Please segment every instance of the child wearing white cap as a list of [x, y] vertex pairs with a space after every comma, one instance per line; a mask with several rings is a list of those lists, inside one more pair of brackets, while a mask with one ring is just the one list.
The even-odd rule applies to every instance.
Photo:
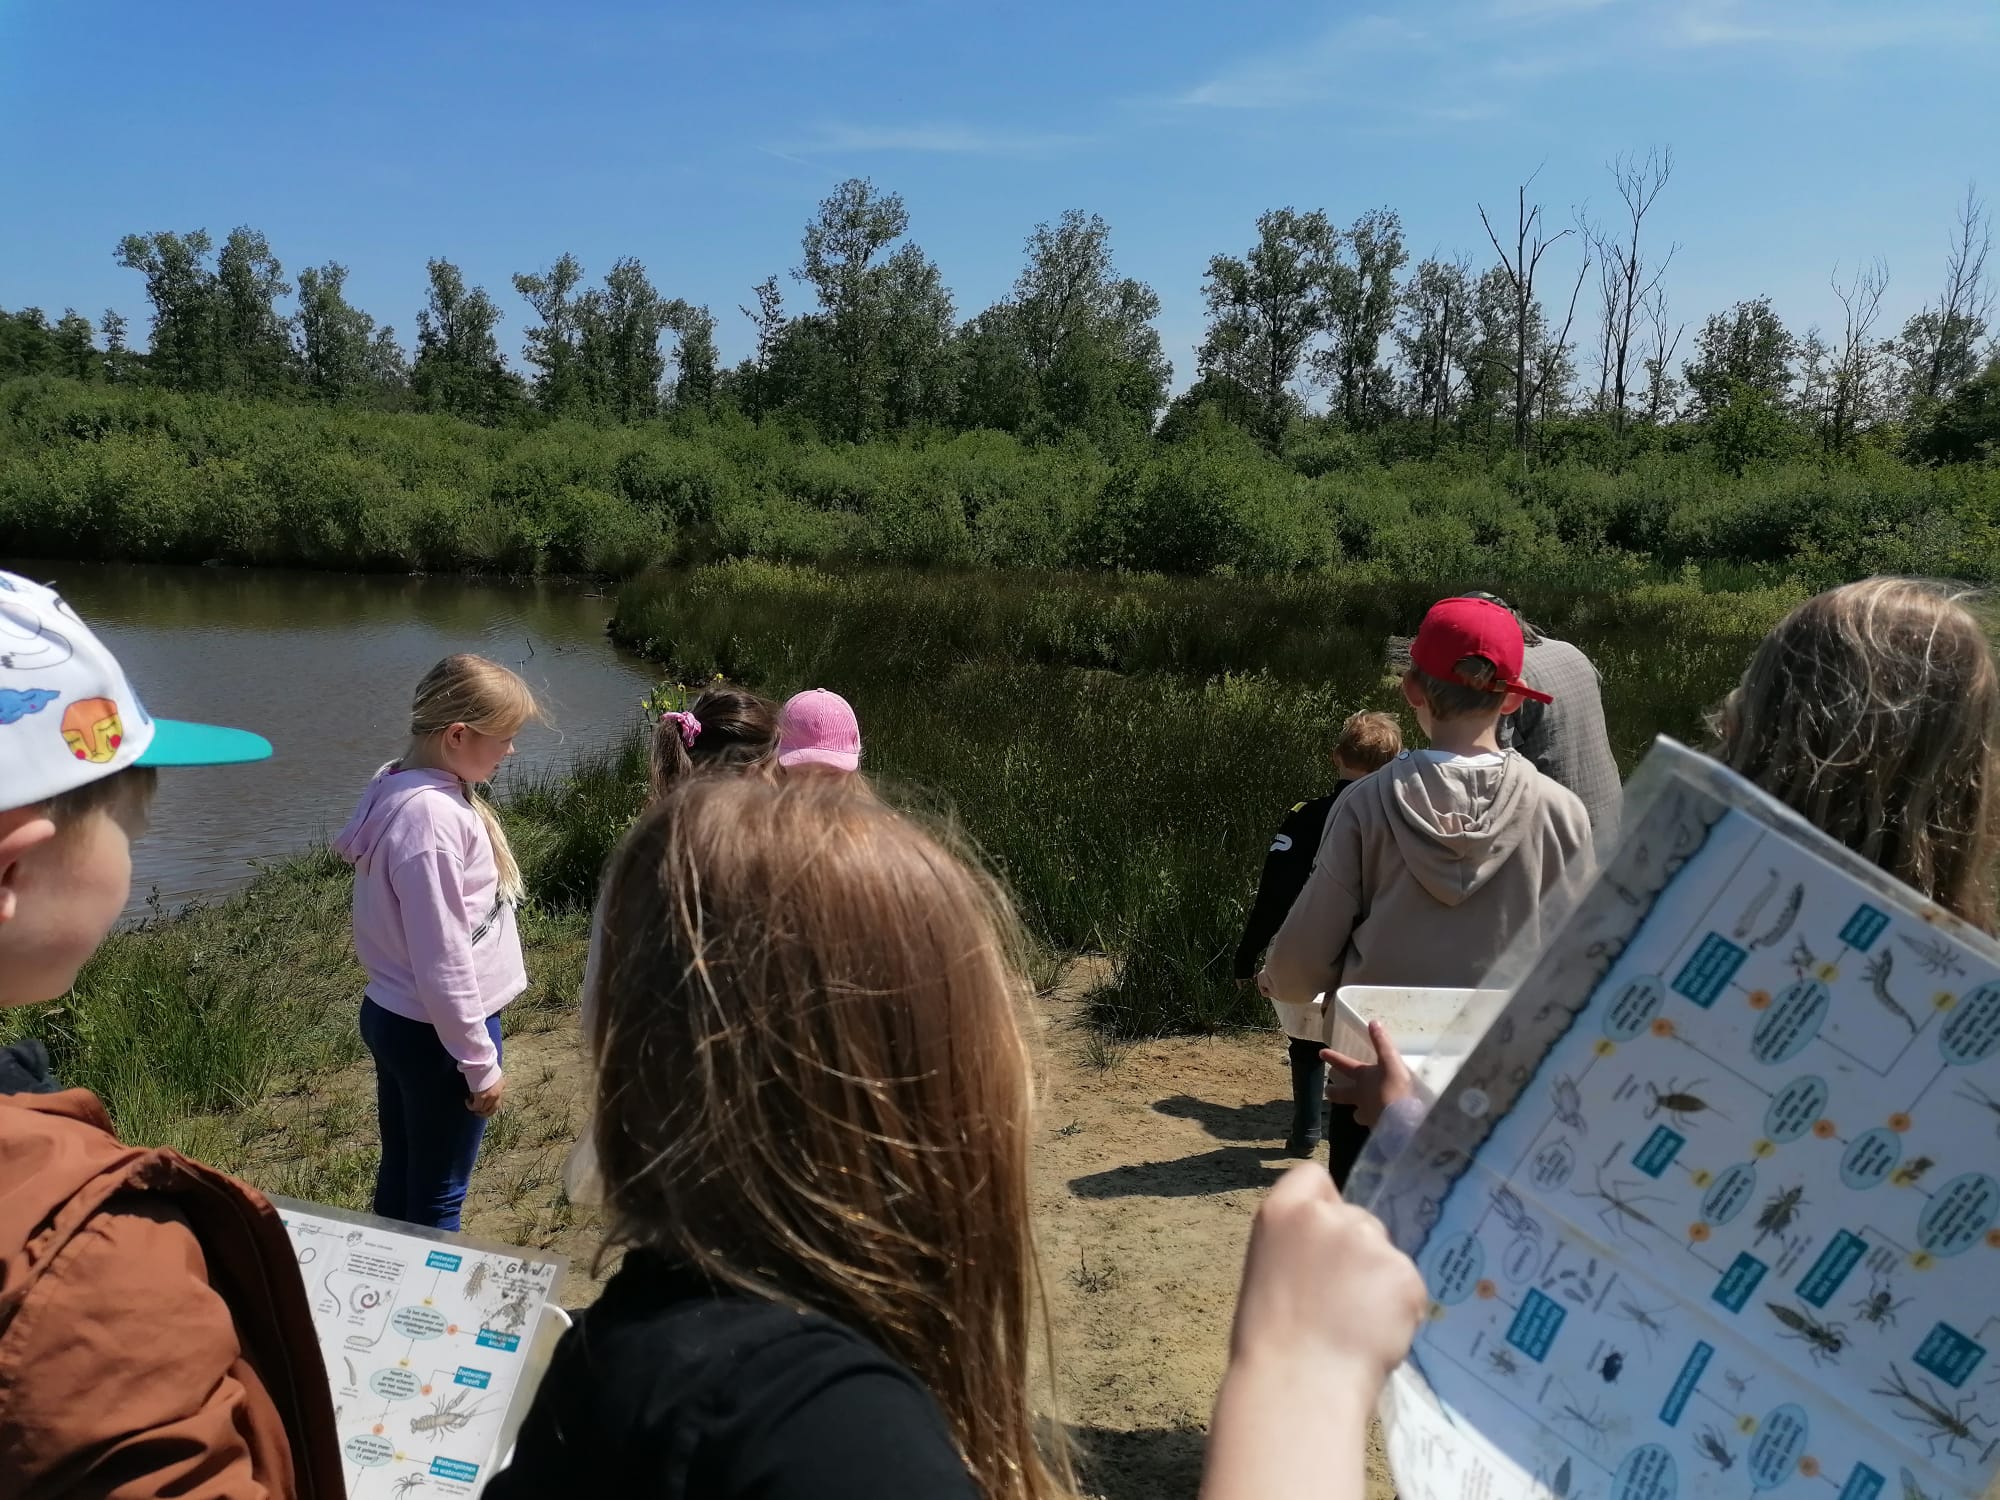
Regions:
[[[20, 1042], [0, 1054], [0, 1495], [301, 1496], [334, 1500], [343, 1493], [342, 1464], [312, 1318], [286, 1231], [270, 1204], [252, 1188], [170, 1151], [120, 1143], [102, 1102], [85, 1089], [62, 1090], [39, 1043]], [[245, 731], [152, 718], [113, 656], [53, 590], [0, 570], [0, 1007], [59, 998], [115, 923], [130, 892], [132, 839], [143, 830], [158, 767], [229, 764], [268, 758], [269, 742]]]

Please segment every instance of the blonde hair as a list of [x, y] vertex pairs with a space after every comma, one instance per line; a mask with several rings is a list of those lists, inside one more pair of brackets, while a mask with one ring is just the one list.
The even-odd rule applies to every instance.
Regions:
[[2000, 680], [1987, 636], [1965, 604], [1970, 589], [1912, 579], [1876, 577], [1829, 590], [1799, 605], [1764, 638], [1742, 679], [1714, 718], [1718, 759], [1771, 793], [1826, 833], [1971, 924], [1990, 932], [1994, 926], [1993, 866], [2000, 846], [1994, 753], [2000, 748]]
[[1039, 1500], [1073, 1493], [1065, 1454], [1039, 1450], [1030, 1393], [1033, 1358], [1050, 1346], [1030, 1222], [1030, 1060], [1017, 1012], [1027, 999], [1016, 924], [1002, 890], [911, 822], [842, 778], [687, 777], [641, 817], [613, 856], [600, 908], [602, 951], [587, 1044], [597, 1068], [595, 1143], [605, 1187], [608, 1244], [650, 1248], [722, 1285], [841, 1320], [902, 1359], [938, 1401], [978, 1490], [993, 1500]]
[[[412, 745], [441, 735], [457, 723], [494, 738], [511, 738], [528, 723], [542, 718], [542, 711], [527, 684], [516, 673], [483, 657], [458, 653], [439, 662], [418, 683], [412, 706], [410, 728]], [[486, 827], [499, 879], [498, 893], [503, 900], [517, 903], [525, 892], [521, 872], [495, 808], [469, 784], [464, 787], [467, 799]]]
[[1375, 771], [1395, 758], [1402, 749], [1401, 729], [1394, 717], [1388, 713], [1363, 711], [1352, 714], [1344, 722], [1334, 748], [1335, 758], [1344, 765], [1365, 772]]

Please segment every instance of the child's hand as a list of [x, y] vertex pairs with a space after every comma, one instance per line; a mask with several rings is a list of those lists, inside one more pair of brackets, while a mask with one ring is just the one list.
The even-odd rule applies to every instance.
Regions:
[[500, 1110], [505, 1089], [504, 1075], [487, 1089], [470, 1095], [466, 1102], [466, 1107], [475, 1114], [483, 1118], [489, 1118], [497, 1114]]
[[1363, 1401], [1371, 1401], [1385, 1378], [1406, 1354], [1426, 1303], [1426, 1289], [1412, 1261], [1390, 1243], [1380, 1222], [1366, 1211], [1344, 1204], [1323, 1167], [1305, 1164], [1290, 1170], [1266, 1198], [1253, 1223], [1231, 1341], [1231, 1365], [1281, 1365], [1323, 1379], [1330, 1366], [1360, 1383]]
[[1387, 1106], [1414, 1093], [1414, 1076], [1394, 1046], [1383, 1024], [1370, 1020], [1368, 1030], [1378, 1061], [1369, 1064], [1327, 1048], [1321, 1055], [1331, 1066], [1326, 1092], [1329, 1101], [1354, 1106], [1357, 1123], [1370, 1127], [1378, 1123]]

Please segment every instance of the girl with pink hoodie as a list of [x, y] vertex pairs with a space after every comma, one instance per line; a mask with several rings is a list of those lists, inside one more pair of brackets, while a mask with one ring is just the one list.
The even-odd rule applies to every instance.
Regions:
[[514, 735], [540, 712], [531, 692], [519, 676], [484, 658], [459, 654], [437, 664], [418, 685], [412, 711], [410, 744], [401, 758], [378, 771], [333, 847], [356, 871], [352, 925], [357, 953], [368, 976], [359, 1027], [376, 1064], [382, 1153], [372, 1210], [380, 1217], [455, 1231], [486, 1122], [500, 1107], [504, 1091], [499, 1011], [527, 986], [514, 910], [523, 892], [520, 873], [495, 813], [475, 791], [513, 752]]

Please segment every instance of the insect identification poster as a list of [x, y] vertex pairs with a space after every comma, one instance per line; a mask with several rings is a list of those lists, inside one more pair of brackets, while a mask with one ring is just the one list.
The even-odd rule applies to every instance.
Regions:
[[558, 1255], [478, 1242], [467, 1237], [289, 1200], [273, 1199], [295, 1250], [327, 1365], [350, 1500], [477, 1496], [502, 1455], [497, 1451], [512, 1406], [531, 1397], [522, 1380], [542, 1310], [559, 1283], [566, 1259]]
[[1502, 961], [1506, 1000], [1446, 1044], [1464, 1057], [1405, 1149], [1387, 1163], [1365, 1159], [1352, 1186], [1419, 1264], [1431, 1312], [1384, 1402], [1398, 1492], [1409, 1500], [1679, 1500], [1942, 1500], [1980, 1495], [1993, 1475], [2000, 1427], [2000, 949], [1705, 758], [1662, 740], [1632, 782], [1625, 840], [1550, 943]]

